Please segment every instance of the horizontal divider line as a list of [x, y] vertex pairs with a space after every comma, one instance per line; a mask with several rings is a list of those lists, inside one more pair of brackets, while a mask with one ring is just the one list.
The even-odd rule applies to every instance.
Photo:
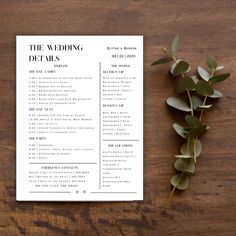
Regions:
[[31, 162], [31, 163], [28, 164], [97, 164], [97, 162], [91, 163], [61, 163], [57, 162], [59, 163], [53, 163], [55, 162], [51, 163], [53, 162], [47, 163], [43, 162], [45, 163], [38, 163], [40, 162], [34, 163]]
[[138, 192], [89, 192], [92, 193], [115, 193], [113, 194], [122, 193], [120, 194], [124, 193], [122, 194], [127, 194], [131, 193], [134, 194]]
[[72, 192], [64, 191], [29, 191], [29, 193], [70, 193]]
[[103, 139], [103, 141], [139, 141], [139, 139]]

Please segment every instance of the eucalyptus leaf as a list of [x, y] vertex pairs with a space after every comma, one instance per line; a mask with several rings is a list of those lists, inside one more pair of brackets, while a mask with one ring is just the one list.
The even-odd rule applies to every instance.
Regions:
[[201, 125], [201, 122], [197, 119], [199, 118], [194, 117], [196, 116], [190, 115], [186, 115], [185, 118], [185, 120], [190, 127], [195, 127]]
[[191, 110], [188, 104], [184, 101], [178, 98], [172, 97], [171, 97], [167, 99], [167, 104], [170, 106], [182, 111], [188, 112], [191, 111]]
[[211, 110], [213, 105], [211, 104], [207, 105], [201, 105], [196, 108], [197, 111], [202, 111], [206, 112], [210, 110]]
[[196, 75], [192, 75], [191, 77], [195, 84], [199, 81], [199, 80]]
[[171, 65], [170, 71], [173, 76], [173, 72], [177, 64], [181, 61], [183, 61], [183, 59], [179, 59]]
[[[174, 70], [176, 66], [180, 61], [184, 61], [184, 59], [177, 59], [179, 60], [175, 60], [177, 61], [173, 63], [170, 69], [171, 74], [173, 75]], [[186, 72], [188, 72], [190, 69], [190, 65], [188, 69]]]
[[221, 98], [223, 95], [220, 91], [216, 90], [214, 90], [214, 93], [210, 96], [208, 97], [213, 98]]
[[210, 74], [203, 68], [199, 66], [198, 67], [198, 72], [201, 78], [205, 80], [205, 81], [209, 81], [210, 77]]
[[196, 109], [200, 104], [201, 106], [203, 102], [202, 101], [199, 97], [193, 95], [191, 96], [192, 104], [193, 108]]
[[162, 58], [155, 61], [150, 65], [153, 65], [165, 64], [172, 61], [174, 60], [170, 57], [165, 57], [167, 58]]
[[218, 71], [224, 69], [224, 66], [216, 66], [218, 67], [214, 70]]
[[209, 96], [213, 94], [214, 92], [214, 91], [210, 85], [209, 84], [209, 83], [203, 80], [201, 80], [196, 84], [196, 88], [195, 90], [199, 95], [204, 96]]
[[184, 159], [193, 158], [193, 155], [185, 154], [183, 155], [175, 155], [176, 158]]
[[195, 172], [195, 163], [193, 159], [177, 159], [175, 162], [174, 166], [177, 171], [179, 171], [183, 172], [187, 174], [193, 175]]
[[184, 76], [186, 77], [180, 79], [176, 89], [177, 93], [181, 93], [184, 92], [188, 90], [193, 90], [195, 88], [195, 84], [192, 78], [187, 76]]
[[213, 83], [218, 83], [223, 81], [229, 77], [230, 75], [230, 73], [226, 73], [224, 74], [213, 76], [212, 79], [211, 77], [209, 81]]
[[187, 133], [191, 131], [192, 129], [192, 127], [183, 127], [185, 133]]
[[173, 127], [177, 133], [177, 135], [178, 133], [181, 137], [186, 138], [185, 132], [186, 133], [184, 130], [184, 128], [180, 125], [176, 123], [175, 124], [174, 122]]
[[176, 57], [178, 49], [179, 41], [179, 35], [177, 35], [174, 39], [172, 43], [171, 49], [172, 55], [172, 56]]
[[189, 176], [185, 174], [177, 174], [173, 176], [172, 177], [170, 180], [170, 184], [176, 188], [180, 190], [184, 190], [188, 188], [189, 184]]
[[181, 75], [179, 74], [184, 73], [188, 71], [190, 67], [188, 63], [185, 61], [180, 61], [175, 67], [173, 71], [173, 75], [176, 76]]
[[187, 135], [187, 136], [192, 138], [198, 136], [202, 135], [205, 131], [206, 131], [207, 127], [206, 125], [201, 125], [197, 127], [192, 129]]
[[[194, 149], [193, 142], [190, 142], [189, 147], [188, 149], [188, 142], [185, 142], [181, 147], [180, 151], [181, 153], [181, 154], [185, 155], [189, 155], [193, 156], [194, 154]], [[201, 152], [202, 152], [202, 144], [198, 138], [196, 141], [196, 157], [200, 156]]]
[[217, 67], [217, 63], [214, 57], [213, 56], [209, 56], [207, 59], [207, 64], [210, 69], [216, 69]]

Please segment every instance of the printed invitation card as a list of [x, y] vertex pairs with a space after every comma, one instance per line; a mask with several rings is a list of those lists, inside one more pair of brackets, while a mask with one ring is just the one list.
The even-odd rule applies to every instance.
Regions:
[[143, 36], [16, 36], [16, 75], [17, 79], [16, 120], [17, 129], [16, 138], [17, 148], [16, 175], [17, 201], [122, 201], [143, 200]]

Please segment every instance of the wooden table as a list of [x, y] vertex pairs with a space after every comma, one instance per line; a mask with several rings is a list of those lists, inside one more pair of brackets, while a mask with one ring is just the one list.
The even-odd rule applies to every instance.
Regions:
[[[170, 0], [147, 1], [143, 0], [98, 1], [92, 0], [82, 1], [76, 0], [12, 1], [2, 0], [0, 4], [0, 116], [0, 236], [28, 235], [32, 236], [53, 235], [89, 236], [98, 235], [154, 235], [236, 235], [236, 143], [235, 134], [236, 100], [235, 64], [236, 56], [235, 52], [236, 26], [236, 2], [232, 0], [219, 1], [215, 0], [208, 1]], [[15, 38], [17, 34], [22, 35], [34, 34], [67, 35], [133, 35], [138, 34], [144, 35], [144, 87], [145, 93], [144, 115], [145, 121], [144, 142], [144, 192], [145, 198], [144, 202], [84, 203], [59, 203], [15, 202], [15, 111], [16, 107], [15, 96], [16, 81], [15, 72]], [[218, 86], [225, 96], [217, 102], [216, 108], [205, 117], [205, 122], [212, 127], [203, 138], [204, 150], [197, 165], [196, 176], [191, 178], [191, 186], [187, 191], [176, 194], [165, 214], [160, 217], [160, 210], [171, 189], [168, 182], [173, 172], [174, 155], [178, 152], [182, 140], [177, 136], [172, 128], [172, 123], [183, 119], [183, 113], [172, 113], [165, 103], [166, 98], [175, 94], [174, 90], [175, 80], [169, 77], [166, 66], [158, 67], [150, 67], [150, 63], [155, 59], [161, 56], [161, 48], [170, 44], [173, 38], [179, 32], [181, 39], [179, 55], [190, 62], [194, 71], [197, 65], [205, 66], [205, 58], [210, 54], [215, 56], [226, 67], [225, 71], [233, 73], [231, 78]]]

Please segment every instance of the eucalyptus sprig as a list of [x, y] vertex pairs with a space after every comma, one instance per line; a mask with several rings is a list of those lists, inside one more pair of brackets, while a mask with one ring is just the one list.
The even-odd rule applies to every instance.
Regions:
[[207, 99], [210, 98], [216, 99], [222, 97], [222, 93], [212, 87], [216, 83], [220, 83], [229, 77], [230, 73], [218, 73], [225, 67], [218, 65], [214, 57], [210, 56], [207, 59], [208, 70], [198, 66], [197, 73], [190, 75], [190, 65], [186, 60], [177, 58], [177, 54], [179, 42], [179, 36], [177, 35], [172, 42], [171, 49], [163, 48], [164, 57], [153, 62], [152, 65], [158, 65], [172, 62], [170, 69], [171, 75], [179, 80], [176, 88], [176, 92], [181, 95], [186, 93], [189, 101], [186, 101], [181, 98], [173, 97], [169, 97], [166, 102], [171, 107], [187, 113], [185, 116], [185, 124], [181, 125], [176, 123], [172, 125], [178, 135], [182, 137], [184, 141], [180, 149], [180, 154], [175, 155], [176, 160], [174, 166], [177, 172], [170, 180], [170, 183], [173, 187], [168, 199], [162, 210], [165, 210], [176, 189], [180, 190], [184, 190], [188, 189], [190, 176], [195, 175], [196, 162], [202, 151], [202, 145], [200, 138], [209, 128], [209, 126], [202, 122], [203, 115], [213, 108], [213, 103], [207, 103]]

